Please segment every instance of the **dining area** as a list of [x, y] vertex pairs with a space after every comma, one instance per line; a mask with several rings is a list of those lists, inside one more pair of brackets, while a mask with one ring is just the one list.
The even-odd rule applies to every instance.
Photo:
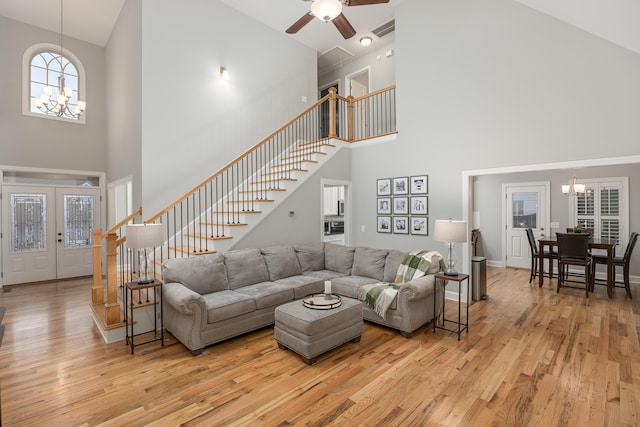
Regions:
[[[606, 286], [607, 296], [612, 299], [615, 287], [624, 289], [628, 297], [632, 298], [629, 275], [631, 257], [638, 238], [638, 232], [632, 232], [624, 248], [624, 253], [617, 256], [616, 249], [620, 242], [615, 238], [593, 236], [593, 230], [585, 229], [580, 230], [568, 229], [564, 232], [558, 232], [551, 236], [541, 236], [537, 240], [529, 227], [526, 231], [531, 251], [531, 271], [530, 282], [537, 277], [539, 288], [544, 287], [545, 277], [550, 281], [555, 277], [557, 281], [557, 293], [564, 287], [584, 289], [587, 299], [590, 292], [594, 292], [596, 284]], [[601, 271], [598, 277], [598, 264], [604, 269], [604, 279]], [[616, 272], [618, 266], [621, 270], [621, 278], [617, 279]], [[545, 274], [545, 259], [548, 263], [548, 272]], [[556, 267], [554, 271], [554, 262]]]

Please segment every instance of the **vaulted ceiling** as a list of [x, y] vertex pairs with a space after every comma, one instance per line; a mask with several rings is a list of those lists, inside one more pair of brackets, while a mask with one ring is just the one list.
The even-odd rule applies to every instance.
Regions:
[[[640, 2], [635, 0], [534, 0], [513, 0], [576, 26], [640, 54]], [[393, 19], [395, 8], [404, 1], [426, 1], [422, 0], [390, 0], [389, 4], [345, 7], [343, 11], [358, 33], [349, 40], [344, 40], [332, 24], [315, 19], [291, 37], [316, 50], [320, 55], [338, 46], [356, 56], [367, 51], [357, 42], [362, 36], [371, 35], [371, 30]], [[64, 35], [102, 46], [106, 45], [125, 0], [64, 0]], [[219, 0], [229, 6], [283, 33], [292, 24], [310, 10], [311, 0]], [[0, 0], [0, 15], [56, 32], [60, 31], [60, 2], [53, 0]], [[377, 40], [374, 35], [374, 47]]]

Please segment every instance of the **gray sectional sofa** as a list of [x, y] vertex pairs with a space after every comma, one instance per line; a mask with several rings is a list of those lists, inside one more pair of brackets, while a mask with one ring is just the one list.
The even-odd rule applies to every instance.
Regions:
[[[209, 345], [273, 324], [275, 308], [284, 303], [302, 298], [310, 294], [324, 292], [324, 280], [331, 280], [333, 293], [358, 300], [358, 290], [362, 285], [380, 282], [393, 282], [406, 253], [402, 251], [343, 246], [330, 243], [317, 242], [305, 245], [290, 245], [228, 251], [224, 254], [213, 254], [167, 260], [162, 265], [164, 310], [164, 326], [196, 356]], [[434, 318], [434, 296], [438, 294], [437, 303], [442, 300], [442, 283], [436, 284], [434, 274], [440, 270], [441, 256], [436, 252], [428, 274], [402, 285], [384, 319], [367, 306], [363, 306], [363, 319], [396, 329], [406, 336]]]

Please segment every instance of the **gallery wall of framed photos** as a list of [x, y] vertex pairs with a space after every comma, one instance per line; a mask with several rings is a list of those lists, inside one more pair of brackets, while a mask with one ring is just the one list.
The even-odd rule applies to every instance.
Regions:
[[417, 175], [417, 176], [386, 178], [377, 179], [377, 232], [384, 233], [423, 235], [428, 236], [428, 175]]

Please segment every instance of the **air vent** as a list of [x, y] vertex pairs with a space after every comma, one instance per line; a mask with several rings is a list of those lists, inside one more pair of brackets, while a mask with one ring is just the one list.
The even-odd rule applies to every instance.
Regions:
[[392, 19], [392, 20], [372, 30], [373, 34], [380, 38], [394, 31], [395, 31], [395, 19]]

